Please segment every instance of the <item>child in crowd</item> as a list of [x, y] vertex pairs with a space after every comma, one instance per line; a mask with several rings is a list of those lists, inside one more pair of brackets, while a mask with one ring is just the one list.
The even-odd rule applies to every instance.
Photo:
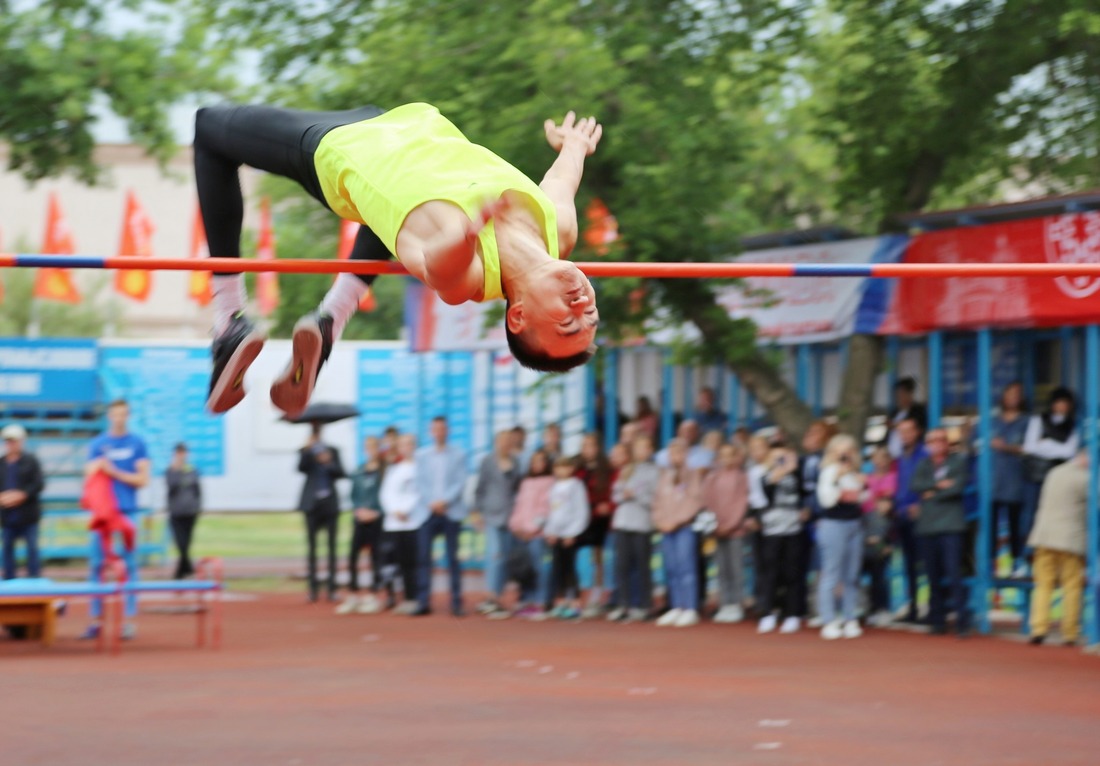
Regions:
[[[385, 546], [401, 574], [403, 601], [397, 608], [397, 613], [408, 614], [417, 608], [417, 531], [427, 520], [427, 514], [419, 510], [414, 454], [416, 449], [416, 437], [410, 434], [402, 434], [397, 438], [395, 460], [387, 467], [382, 480], [380, 491], [380, 502], [383, 513], [383, 533], [386, 538]], [[391, 580], [388, 586], [389, 606], [394, 603], [394, 588]]]
[[706, 476], [703, 486], [703, 503], [716, 517], [717, 554], [720, 607], [713, 620], [718, 623], [739, 623], [744, 617], [742, 604], [743, 594], [744, 564], [743, 538], [747, 531], [744, 525], [748, 508], [748, 480], [744, 470], [745, 454], [743, 448], [730, 444], [723, 444], [718, 451], [716, 468]]
[[884, 497], [892, 500], [897, 492], [897, 473], [888, 449], [885, 445], [880, 445], [873, 450], [871, 457], [872, 468], [866, 477], [866, 492], [863, 504], [863, 512], [869, 514], [875, 511], [879, 499]]
[[[574, 476], [576, 464], [572, 458], [560, 457], [554, 461], [553, 474], [554, 479], [549, 495], [549, 512], [543, 530], [543, 536], [552, 553], [552, 593], [555, 604], [550, 616], [562, 619], [578, 619], [581, 615], [579, 608], [579, 591], [576, 567], [577, 539], [586, 528], [590, 519], [590, 510], [587, 491], [584, 484]], [[548, 600], [547, 609], [552, 605]]]
[[592, 587], [588, 595], [588, 604], [583, 614], [586, 619], [600, 616], [603, 610], [604, 572], [604, 548], [608, 536], [613, 508], [611, 494], [613, 467], [602, 447], [600, 434], [591, 431], [583, 436], [580, 454], [575, 459], [576, 469], [575, 476], [585, 485], [590, 511], [590, 516], [587, 528], [581, 534], [577, 542], [576, 548], [589, 548], [591, 557], [593, 580]]
[[799, 463], [797, 454], [788, 447], [776, 447], [768, 456], [768, 467], [763, 479], [768, 502], [754, 527], [758, 526], [761, 532], [761, 554], [758, 576], [761, 580], [761, 593], [759, 633], [770, 633], [777, 628], [776, 597], [780, 587], [784, 587], [785, 597], [779, 611], [784, 618], [780, 628], [780, 633], [795, 633], [801, 628], [798, 579], [801, 575], [802, 543], [802, 531], [806, 518], [802, 484], [798, 471]]
[[668, 578], [667, 588], [670, 610], [658, 620], [657, 626], [689, 627], [699, 623], [698, 562], [697, 536], [692, 524], [702, 507], [700, 471], [687, 469], [687, 445], [683, 440], [675, 439], [668, 444], [669, 467], [661, 472], [653, 507], [653, 522], [658, 531], [662, 533], [661, 548]]
[[652, 462], [654, 447], [652, 438], [645, 434], [635, 437], [631, 451], [631, 461], [621, 469], [613, 487], [613, 501], [616, 505], [611, 525], [614, 532], [616, 581], [615, 602], [607, 619], [614, 621], [620, 620], [639, 621], [647, 619], [651, 610], [652, 587], [651, 580], [652, 536], [653, 531], [652, 508], [661, 470]]
[[892, 540], [894, 501], [890, 496], [879, 496], [872, 511], [864, 516], [865, 535], [864, 570], [870, 581], [868, 624], [877, 627], [888, 625], [892, 618], [889, 608], [889, 583], [887, 571], [893, 551]]
[[520, 483], [512, 515], [509, 520], [509, 529], [528, 553], [535, 575], [534, 592], [521, 592], [516, 616], [536, 620], [544, 619], [545, 615], [542, 606], [549, 598], [549, 580], [545, 565], [546, 545], [542, 535], [550, 510], [550, 492], [555, 482], [547, 454], [541, 449], [532, 453], [529, 460], [527, 475]]
[[[383, 579], [382, 574], [383, 558], [381, 548], [383, 525], [379, 495], [384, 472], [381, 441], [376, 437], [370, 436], [365, 439], [364, 446], [366, 460], [353, 476], [351, 496], [354, 524], [348, 564], [349, 578], [349, 592], [347, 598], [336, 609], [336, 614], [348, 614], [354, 611], [366, 614], [381, 612], [382, 605], [377, 598]], [[369, 595], [359, 597], [359, 579], [358, 562], [363, 550], [369, 550], [372, 572], [372, 578]]]
[[758, 520], [769, 505], [765, 488], [765, 478], [770, 467], [770, 449], [767, 439], [761, 435], [746, 436], [748, 459], [746, 466], [746, 472], [748, 487], [748, 508], [749, 518], [746, 523], [746, 529], [750, 535], [753, 576], [753, 603], [758, 616], [762, 597], [763, 579], [761, 575], [762, 549], [762, 536]]

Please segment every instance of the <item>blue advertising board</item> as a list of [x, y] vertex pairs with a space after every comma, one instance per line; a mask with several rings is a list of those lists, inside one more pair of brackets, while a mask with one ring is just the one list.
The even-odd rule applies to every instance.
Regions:
[[449, 441], [469, 452], [472, 444], [472, 423], [473, 355], [468, 352], [446, 352], [414, 353], [404, 349], [360, 349], [357, 360], [358, 378], [359, 437], [357, 448], [358, 460], [362, 460], [362, 441], [367, 436], [380, 436], [387, 427], [394, 426], [402, 432], [415, 433], [421, 446], [430, 442], [430, 420], [437, 415], [446, 416], [449, 426]]
[[209, 351], [205, 348], [177, 346], [136, 346], [132, 347], [106, 347], [101, 349], [101, 364], [104, 399], [125, 398], [132, 403], [131, 430], [146, 440], [155, 474], [162, 474], [171, 460], [172, 450], [177, 442], [188, 444], [191, 461], [205, 477], [224, 475], [223, 419], [206, 413], [205, 408], [210, 371]]
[[10, 338], [0, 340], [0, 399], [7, 404], [43, 405], [52, 403], [81, 404], [91, 405], [99, 401], [99, 384], [97, 370], [98, 357], [96, 341], [91, 339], [28, 339]]

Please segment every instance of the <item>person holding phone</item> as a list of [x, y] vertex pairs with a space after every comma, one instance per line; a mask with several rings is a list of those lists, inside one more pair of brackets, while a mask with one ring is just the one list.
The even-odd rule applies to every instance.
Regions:
[[[859, 467], [858, 443], [848, 434], [839, 434], [828, 441], [816, 490], [822, 515], [817, 528], [817, 542], [821, 559], [821, 568], [818, 580], [818, 610], [822, 622], [821, 637], [827, 640], [859, 638], [862, 632], [857, 616], [859, 596], [859, 575], [862, 568], [864, 538], [861, 502], [865, 488], [865, 479]], [[838, 587], [842, 601], [841, 616], [837, 615], [836, 604]]]

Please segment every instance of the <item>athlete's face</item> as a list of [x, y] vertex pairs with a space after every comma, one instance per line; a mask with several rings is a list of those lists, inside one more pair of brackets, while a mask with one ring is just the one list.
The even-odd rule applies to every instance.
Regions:
[[541, 349], [551, 356], [560, 358], [580, 354], [593, 345], [599, 319], [594, 290], [590, 281], [573, 263], [566, 261], [555, 261], [539, 281], [536, 288], [521, 297], [521, 330], [512, 322], [512, 330], [521, 334], [526, 344], [535, 349]]

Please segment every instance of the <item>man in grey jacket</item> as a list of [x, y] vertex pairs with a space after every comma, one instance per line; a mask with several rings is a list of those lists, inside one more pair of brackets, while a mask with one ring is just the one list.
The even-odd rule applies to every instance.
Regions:
[[1085, 578], [1089, 465], [1087, 452], [1082, 450], [1074, 458], [1051, 469], [1047, 474], [1042, 486], [1037, 514], [1027, 545], [1034, 548], [1033, 570], [1035, 586], [1032, 596], [1030, 620], [1031, 644], [1042, 644], [1050, 628], [1051, 602], [1054, 588], [1059, 582], [1063, 590], [1061, 630], [1063, 642], [1068, 646], [1076, 645], [1080, 632], [1082, 591]]
[[961, 568], [966, 525], [963, 495], [967, 479], [966, 458], [959, 454], [949, 454], [948, 438], [945, 429], [937, 428], [928, 431], [925, 440], [928, 455], [917, 464], [909, 488], [921, 498], [918, 506], [909, 511], [916, 522], [915, 530], [921, 546], [929, 583], [929, 620], [932, 634], [946, 635], [946, 617], [945, 588], [950, 590], [952, 604], [957, 614], [956, 630], [959, 636], [965, 636], [969, 628], [968, 593], [963, 581]]
[[490, 598], [478, 606], [478, 611], [492, 618], [503, 618], [510, 614], [501, 605], [500, 601], [506, 583], [505, 572], [505, 563], [512, 548], [514, 539], [508, 527], [520, 481], [522, 477], [518, 459], [513, 453], [513, 433], [509, 430], [496, 433], [493, 452], [485, 456], [480, 464], [474, 496], [474, 505], [485, 540], [485, 579]]
[[175, 579], [182, 579], [190, 576], [196, 572], [190, 557], [190, 549], [195, 524], [201, 511], [202, 499], [200, 476], [195, 466], [188, 461], [188, 446], [181, 442], [175, 446], [172, 460], [166, 472], [167, 502], [168, 519], [179, 554], [179, 558], [175, 572]]
[[433, 567], [432, 550], [434, 541], [439, 535], [444, 535], [451, 588], [451, 608], [453, 616], [464, 616], [461, 592], [461, 565], [458, 558], [458, 543], [462, 524], [468, 512], [462, 498], [467, 476], [465, 452], [459, 447], [447, 443], [448, 425], [445, 417], [437, 416], [431, 422], [430, 431], [433, 443], [416, 451], [415, 460], [419, 510], [422, 514], [426, 511], [427, 519], [417, 532], [418, 607], [411, 615], [420, 617], [431, 613], [430, 600]]

